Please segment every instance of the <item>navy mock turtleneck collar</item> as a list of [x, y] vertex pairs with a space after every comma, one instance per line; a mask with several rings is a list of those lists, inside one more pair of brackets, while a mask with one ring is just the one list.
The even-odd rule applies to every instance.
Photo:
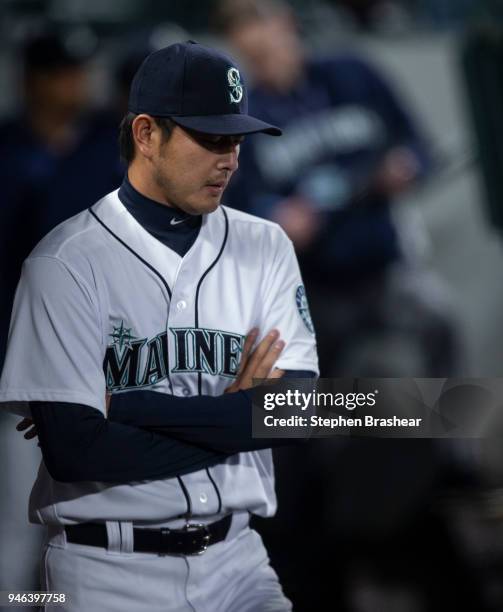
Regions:
[[190, 215], [179, 210], [162, 204], [151, 199], [138, 192], [131, 184], [126, 174], [118, 193], [119, 199], [133, 217], [152, 235], [166, 246], [176, 252], [183, 257], [191, 247], [198, 235], [202, 221], [202, 215]]

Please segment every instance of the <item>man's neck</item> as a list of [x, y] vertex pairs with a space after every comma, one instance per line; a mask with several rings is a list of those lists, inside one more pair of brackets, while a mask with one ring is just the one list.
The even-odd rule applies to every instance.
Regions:
[[167, 200], [161, 189], [150, 179], [139, 165], [133, 161], [129, 166], [127, 174], [130, 184], [141, 194], [154, 201], [169, 207], [174, 207]]

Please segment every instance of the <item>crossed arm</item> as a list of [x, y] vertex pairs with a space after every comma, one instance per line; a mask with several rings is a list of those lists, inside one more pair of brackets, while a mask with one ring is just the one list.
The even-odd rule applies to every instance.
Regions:
[[[25, 419], [17, 426], [20, 431], [29, 428], [25, 435], [27, 439], [38, 436], [46, 467], [55, 480], [73, 482], [90, 480], [115, 483], [171, 477], [195, 471], [219, 463], [237, 452], [252, 450], [288, 443], [288, 440], [255, 439], [251, 437], [251, 389], [254, 378], [279, 378], [285, 373], [273, 367], [285, 344], [274, 329], [253, 349], [259, 330], [252, 330], [247, 336], [237, 377], [224, 395], [216, 397], [179, 398], [157, 393], [142, 391], [119, 395], [109, 403], [108, 420], [97, 410], [88, 406], [47, 402], [31, 402], [32, 419]], [[141, 409], [136, 408], [141, 401]]]

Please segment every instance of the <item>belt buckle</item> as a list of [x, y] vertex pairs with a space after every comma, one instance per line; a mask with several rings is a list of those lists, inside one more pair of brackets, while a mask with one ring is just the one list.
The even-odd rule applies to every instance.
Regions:
[[[189, 556], [198, 556], [203, 554], [208, 548], [211, 535], [208, 527], [206, 524], [198, 523], [191, 523], [187, 522], [185, 526], [182, 529], [184, 532], [198, 534], [202, 532], [203, 534], [201, 542], [199, 549], [192, 552], [186, 554]], [[192, 543], [196, 545], [196, 540], [193, 540]]]

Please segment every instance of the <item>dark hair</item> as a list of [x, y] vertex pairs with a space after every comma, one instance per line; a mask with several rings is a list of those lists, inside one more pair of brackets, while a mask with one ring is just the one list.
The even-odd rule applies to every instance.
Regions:
[[[135, 145], [132, 130], [132, 124], [137, 115], [136, 113], [128, 112], [121, 121], [119, 129], [119, 139], [120, 157], [128, 165], [133, 161], [135, 154]], [[170, 119], [166, 117], [153, 117], [156, 124], [162, 129], [165, 140], [168, 140], [174, 127], [174, 122]]]
[[70, 33], [66, 35], [62, 32], [54, 29], [48, 29], [28, 37], [24, 42], [21, 49], [21, 56], [24, 70], [26, 75], [42, 72], [54, 72], [58, 70], [82, 67], [90, 60], [94, 52], [94, 44], [81, 44], [77, 39], [75, 44], [70, 44], [73, 39]]

